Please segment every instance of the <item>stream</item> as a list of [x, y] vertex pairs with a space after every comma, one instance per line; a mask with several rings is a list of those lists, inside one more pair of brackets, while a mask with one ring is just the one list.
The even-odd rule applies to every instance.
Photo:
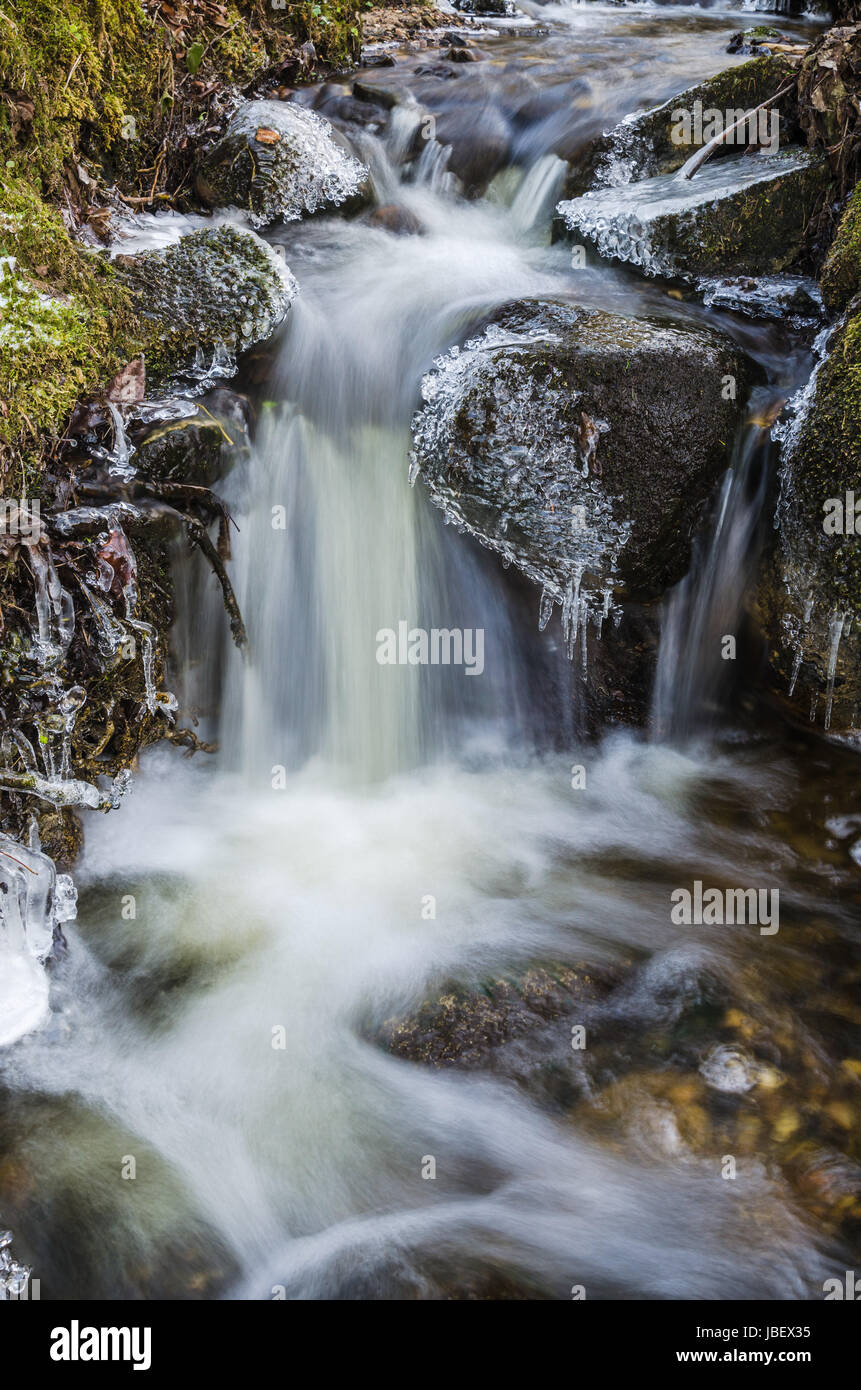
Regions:
[[[582, 695], [598, 632], [569, 658], [559, 608], [539, 630], [539, 591], [449, 525], [409, 470], [410, 426], [424, 373], [498, 306], [523, 296], [565, 297], [615, 311], [721, 324], [764, 369], [763, 409], [800, 388], [814, 365], [809, 333], [667, 295], [667, 285], [591, 258], [582, 270], [550, 232], [568, 149], [729, 63], [727, 43], [752, 15], [693, 6], [523, 6], [540, 23], [480, 37], [494, 61], [480, 82], [434, 78], [424, 54], [360, 75], [438, 102], [437, 137], [404, 179], [408, 103], [385, 137], [365, 129], [356, 152], [371, 168], [376, 202], [401, 209], [421, 235], [399, 235], [365, 217], [326, 216], [268, 229], [301, 288], [279, 340], [245, 379], [257, 416], [253, 454], [220, 485], [236, 522], [231, 573], [249, 633], [250, 660], [231, 648], [217, 589], [199, 557], [178, 556], [172, 687], [221, 751], [189, 760], [166, 746], [148, 752], [120, 811], [89, 820], [67, 950], [50, 965], [51, 1021], [3, 1053], [0, 1065], [0, 1207], [46, 1298], [414, 1299], [539, 1298], [770, 1299], [821, 1297], [822, 1281], [851, 1267], [860, 1210], [847, 1130], [857, 1121], [857, 954], [861, 877], [861, 791], [853, 752], [784, 725], [706, 654], [742, 612], [775, 453], [762, 429], [743, 435], [686, 578], [666, 601], [650, 728], [588, 730]], [[561, 1008], [467, 1067], [430, 1067], [380, 1045], [386, 1027], [445, 990], [520, 980], [535, 963], [580, 981]], [[443, 133], [517, 104], [523, 112], [512, 159], [480, 197], [464, 199], [447, 176]], [[669, 894], [695, 880], [779, 891], [779, 930], [672, 923]], [[380, 665], [378, 631], [401, 624], [483, 632], [482, 667]], [[778, 19], [790, 34], [812, 34], [816, 21]]]

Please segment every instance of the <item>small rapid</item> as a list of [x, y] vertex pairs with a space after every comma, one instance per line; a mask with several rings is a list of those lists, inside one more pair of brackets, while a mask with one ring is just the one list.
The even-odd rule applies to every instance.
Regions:
[[[554, 150], [563, 113], [548, 108], [484, 198], [468, 201], [453, 191], [438, 140], [403, 180], [404, 125], [395, 122], [389, 144], [367, 134], [356, 154], [370, 164], [378, 201], [396, 203], [417, 234], [399, 235], [365, 219], [317, 218], [270, 232], [301, 289], [260, 389], [255, 449], [222, 486], [236, 524], [231, 572], [250, 638], [248, 661], [230, 649], [211, 575], [193, 559], [177, 560], [183, 603], [175, 637], [176, 687], [221, 746], [215, 759], [149, 752], [121, 811], [88, 828], [77, 923], [67, 925], [68, 952], [51, 968], [51, 1021], [3, 1056], [2, 1208], [47, 1298], [319, 1298], [568, 1297], [581, 1285], [589, 1298], [808, 1298], [847, 1257], [835, 1230], [814, 1222], [764, 1153], [764, 1132], [737, 1129], [708, 1067], [732, 1012], [776, 1020], [799, 1076], [838, 1064], [841, 1043], [792, 1013], [796, 952], [821, 946], [820, 995], [832, 989], [850, 927], [837, 893], [858, 896], [809, 809], [796, 752], [770, 733], [737, 729], [715, 709], [714, 632], [735, 626], [756, 545], [767, 469], [760, 430], [747, 430], [692, 569], [665, 611], [654, 719], [661, 738], [629, 730], [585, 738], [579, 663], [569, 661], [560, 613], [539, 630], [539, 593], [449, 526], [409, 474], [410, 423], [423, 374], [505, 302], [528, 296], [568, 299], [631, 312], [714, 315], [597, 261], [579, 270], [549, 232], [564, 165]], [[480, 993], [489, 980], [517, 980], [537, 962], [580, 972], [589, 987], [532, 1035], [513, 1034], [484, 1066], [434, 1069], [394, 1055], [380, 1044], [384, 1026], [455, 983]], [[598, 6], [542, 6], [547, 37], [528, 40], [556, 64], [582, 51], [595, 71], [613, 63], [623, 35], [636, 98], [659, 100], [677, 87], [695, 10], [626, 15]], [[670, 922], [670, 891], [695, 877], [779, 887], [784, 918], [764, 981], [748, 927], [710, 933]], [[379, 630], [410, 627], [483, 630], [484, 671], [379, 663]], [[735, 327], [768, 366], [787, 356], [768, 329]], [[660, 1065], [674, 1059], [691, 1074], [684, 1097], [661, 1090]], [[744, 1181], [721, 1181], [721, 1153], [735, 1144]], [[855, 788], [836, 782], [831, 812], [855, 814]], [[707, 12], [708, 26], [726, 36], [742, 17]], [[608, 96], [582, 109], [592, 126], [606, 119]], [[573, 1026], [584, 1025], [595, 1047], [572, 1049]], [[715, 67], [715, 44], [692, 60], [697, 71]], [[514, 66], [528, 41], [505, 39]]]

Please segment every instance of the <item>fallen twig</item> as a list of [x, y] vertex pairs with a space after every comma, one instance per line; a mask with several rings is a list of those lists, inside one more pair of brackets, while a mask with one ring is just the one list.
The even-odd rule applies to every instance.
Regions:
[[749, 118], [773, 103], [788, 92], [793, 85], [794, 79], [770, 98], [751, 109], [720, 134], [714, 137], [691, 157], [679, 171], [680, 175], [686, 179], [690, 179], [704, 163], [708, 160], [713, 152], [736, 130], [747, 122]]

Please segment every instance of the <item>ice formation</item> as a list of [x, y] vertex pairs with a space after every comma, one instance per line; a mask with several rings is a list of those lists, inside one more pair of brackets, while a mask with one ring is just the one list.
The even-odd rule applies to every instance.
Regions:
[[42, 965], [52, 950], [55, 928], [76, 916], [76, 894], [70, 876], [57, 874], [52, 860], [38, 849], [24, 845], [4, 834], [0, 834], [0, 1046], [7, 1046], [41, 1025], [48, 1015], [48, 978]]
[[[631, 531], [632, 521], [620, 515], [620, 499], [609, 495], [591, 469], [599, 436], [610, 426], [582, 415], [579, 432], [559, 427], [575, 395], [554, 366], [539, 383], [520, 354], [539, 343], [560, 341], [552, 332], [512, 332], [493, 324], [480, 336], [440, 357], [422, 383], [424, 406], [414, 418], [410, 476], [413, 483], [421, 472], [433, 500], [449, 521], [516, 566], [540, 586], [539, 627], [546, 627], [555, 604], [561, 604], [563, 628], [570, 657], [579, 642], [585, 658], [585, 628], [590, 619], [599, 632], [607, 616], [621, 616], [612, 596], [618, 559]], [[452, 481], [449, 466], [463, 441], [463, 414], [476, 429], [468, 444], [469, 482], [463, 487]], [[471, 411], [469, 402], [487, 402], [488, 410]], [[529, 529], [542, 532], [538, 544], [530, 544]]]
[[772, 181], [802, 169], [813, 161], [809, 150], [782, 150], [774, 154], [734, 158], [718, 158], [701, 168], [693, 179], [682, 178], [678, 171], [623, 185], [597, 189], [559, 204], [558, 211], [572, 231], [591, 240], [603, 257], [614, 257], [637, 266], [648, 275], [672, 276], [686, 271], [671, 246], [677, 237], [667, 229], [692, 226], [718, 202], [762, 182]]
[[[333, 138], [332, 128], [324, 118], [296, 103], [262, 100], [244, 103], [233, 116], [225, 134], [206, 162], [205, 177], [214, 181], [218, 192], [223, 180], [230, 182], [237, 159], [246, 150], [252, 153], [254, 168], [249, 190], [249, 221], [258, 228], [278, 217], [291, 221], [330, 205], [339, 205], [357, 193], [368, 171]], [[245, 199], [237, 188], [233, 201], [243, 206]], [[261, 144], [259, 132], [267, 132]]]

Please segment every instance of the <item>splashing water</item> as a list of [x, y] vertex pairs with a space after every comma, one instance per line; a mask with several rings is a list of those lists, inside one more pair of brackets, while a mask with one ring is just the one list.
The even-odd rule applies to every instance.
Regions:
[[[493, 558], [445, 524], [408, 472], [409, 428], [423, 377], [459, 343], [479, 340], [487, 315], [514, 297], [587, 291], [526, 205], [554, 183], [555, 167], [531, 168], [510, 205], [457, 200], [431, 141], [401, 184], [396, 146], [359, 154], [422, 230], [400, 237], [359, 221], [318, 220], [276, 233], [301, 287], [268, 382], [255, 455], [226, 485], [239, 528], [232, 573], [249, 629], [251, 662], [228, 658], [218, 600], [201, 565], [186, 558], [177, 576], [185, 607], [175, 644], [185, 656], [184, 686], [219, 725], [223, 751], [215, 767], [154, 749], [130, 803], [88, 831], [80, 915], [53, 980], [52, 1025], [5, 1053], [3, 1146], [26, 1163], [34, 1192], [66, 1194], [45, 1216], [12, 1190], [0, 1194], [47, 1296], [300, 1298], [540, 1295], [564, 1298], [581, 1282], [592, 1297], [807, 1298], [843, 1248], [812, 1227], [767, 1163], [754, 1153], [742, 1191], [716, 1181], [714, 1162], [652, 1090], [669, 1046], [689, 1085], [732, 1097], [764, 1094], [764, 1079], [739, 1051], [715, 1054], [712, 1018], [738, 1002], [769, 1012], [749, 982], [752, 949], [744, 936], [695, 935], [669, 921], [669, 893], [693, 868], [730, 882], [739, 874], [783, 874], [786, 858], [767, 816], [782, 813], [795, 788], [795, 770], [772, 757], [675, 748], [621, 732], [598, 747], [574, 739], [569, 652], [585, 635], [585, 587], [575, 567], [567, 588], [520, 591]], [[388, 1054], [378, 1044], [381, 1028], [457, 979], [481, 993], [481, 981], [518, 978], [533, 961], [555, 962], [607, 983], [529, 1037], [511, 1036], [487, 1068], [427, 1068]], [[376, 635], [406, 619], [417, 627], [484, 630], [487, 668], [473, 681], [458, 667], [381, 666]], [[727, 572], [741, 553], [744, 508], [725, 492], [714, 560]], [[818, 911], [823, 886], [812, 867], [806, 879], [780, 878], [801, 917]], [[123, 632], [94, 583], [86, 586], [108, 650]], [[771, 941], [769, 979], [794, 979], [794, 945]], [[596, 1051], [572, 1052], [570, 1026], [586, 1020]], [[613, 611], [609, 586], [589, 596], [591, 620]], [[603, 68], [613, 60], [616, 10], [601, 31]], [[136, 1182], [117, 1182], [123, 1155], [137, 1155]], [[728, 794], [748, 819], [710, 813]], [[594, 22], [583, 7], [563, 20], [575, 33]], [[586, 785], [572, 789], [571, 757], [586, 765]], [[814, 1036], [802, 1031], [800, 1048], [823, 1066]], [[608, 272], [599, 289], [634, 296]]]

